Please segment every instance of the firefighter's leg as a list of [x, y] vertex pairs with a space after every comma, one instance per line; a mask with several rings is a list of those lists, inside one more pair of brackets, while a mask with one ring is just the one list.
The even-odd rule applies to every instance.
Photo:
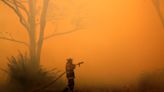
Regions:
[[67, 88], [66, 86], [62, 92], [68, 92], [69, 88], [68, 85]]
[[71, 92], [73, 92], [74, 88], [74, 79], [69, 79], [69, 81], [68, 85]]

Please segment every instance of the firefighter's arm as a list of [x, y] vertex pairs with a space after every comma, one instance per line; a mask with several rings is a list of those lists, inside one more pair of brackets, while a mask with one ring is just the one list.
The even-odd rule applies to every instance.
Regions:
[[81, 62], [80, 62], [77, 64], [75, 65], [78, 65], [80, 68], [80, 65], [84, 63], [83, 61]]
[[73, 63], [73, 69], [77, 68], [76, 67], [75, 63], [74, 65]]

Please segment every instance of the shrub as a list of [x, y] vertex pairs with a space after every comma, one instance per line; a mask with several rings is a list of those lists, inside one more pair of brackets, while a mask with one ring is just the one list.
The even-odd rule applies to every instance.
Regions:
[[[8, 67], [8, 80], [5, 86], [5, 92], [32, 92], [39, 89], [43, 86], [49, 83], [54, 80], [57, 76], [57, 72], [56, 69], [51, 70], [47, 70], [39, 66], [39, 68], [34, 68], [30, 60], [31, 59], [28, 59], [27, 55], [24, 55], [20, 53], [19, 54], [17, 57], [12, 56], [12, 57], [7, 60], [9, 60]], [[52, 92], [50, 91], [57, 92], [55, 91], [59, 92], [63, 87], [63, 82], [58, 80], [58, 81], [46, 89], [40, 89], [42, 90], [38, 92]]]
[[141, 92], [150, 92], [148, 91], [155, 92], [164, 92], [164, 70], [159, 70], [161, 71], [152, 72], [154, 73], [145, 74], [142, 76], [139, 82], [139, 88]]

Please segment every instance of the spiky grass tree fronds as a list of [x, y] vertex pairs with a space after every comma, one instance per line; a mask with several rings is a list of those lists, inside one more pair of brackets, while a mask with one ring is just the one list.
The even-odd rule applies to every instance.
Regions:
[[[9, 60], [8, 67], [8, 72], [9, 80], [7, 86], [6, 84], [7, 91], [5, 92], [30, 92], [34, 89], [38, 88], [46, 84], [47, 84], [52, 81], [57, 77], [56, 70], [47, 70], [41, 67], [37, 68], [35, 68], [32, 64], [30, 60], [27, 56], [28, 55], [24, 55], [20, 53], [18, 53], [20, 54], [16, 57], [13, 56], [7, 59]], [[42, 92], [50, 92], [50, 90], [57, 90], [55, 91], [62, 89], [63, 85], [63, 83], [62, 81], [58, 81], [58, 82], [52, 85], [47, 89], [46, 90], [42, 90]]]

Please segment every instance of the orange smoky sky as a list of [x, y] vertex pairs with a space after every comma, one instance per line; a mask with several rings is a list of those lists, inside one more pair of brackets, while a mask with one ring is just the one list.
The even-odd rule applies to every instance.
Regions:
[[[160, 69], [164, 67], [164, 30], [161, 24], [160, 20], [154, 7], [151, 0], [75, 0], [58, 0], [57, 5], [63, 9], [61, 17], [66, 20], [59, 23], [59, 29], [64, 30], [70, 29], [70, 26], [67, 25], [70, 19], [68, 18], [74, 18], [79, 16], [84, 17], [82, 21], [85, 28], [70, 34], [65, 35], [57, 36], [44, 42], [41, 59], [41, 64], [48, 69], [51, 69], [55, 67], [64, 72], [65, 68], [66, 58], [71, 57], [74, 59], [74, 63], [81, 61], [83, 61], [86, 63], [80, 67], [76, 69], [76, 75], [77, 83], [82, 84], [93, 83], [98, 82], [102, 84], [117, 84], [128, 83], [132, 81], [137, 79], [142, 73], [147, 72], [154, 71]], [[4, 5], [0, 3], [0, 31], [3, 32], [3, 31], [11, 33], [15, 37], [24, 41], [28, 40], [25, 30], [20, 24], [17, 17], [11, 9]], [[5, 68], [7, 62], [6, 58], [16, 54], [19, 50], [26, 53], [27, 48], [21, 45], [11, 42], [4, 40], [0, 40], [0, 67]], [[47, 23], [46, 32], [46, 36], [52, 33], [56, 25], [51, 23]], [[164, 2], [162, 1], [161, 9], [164, 9]]]

